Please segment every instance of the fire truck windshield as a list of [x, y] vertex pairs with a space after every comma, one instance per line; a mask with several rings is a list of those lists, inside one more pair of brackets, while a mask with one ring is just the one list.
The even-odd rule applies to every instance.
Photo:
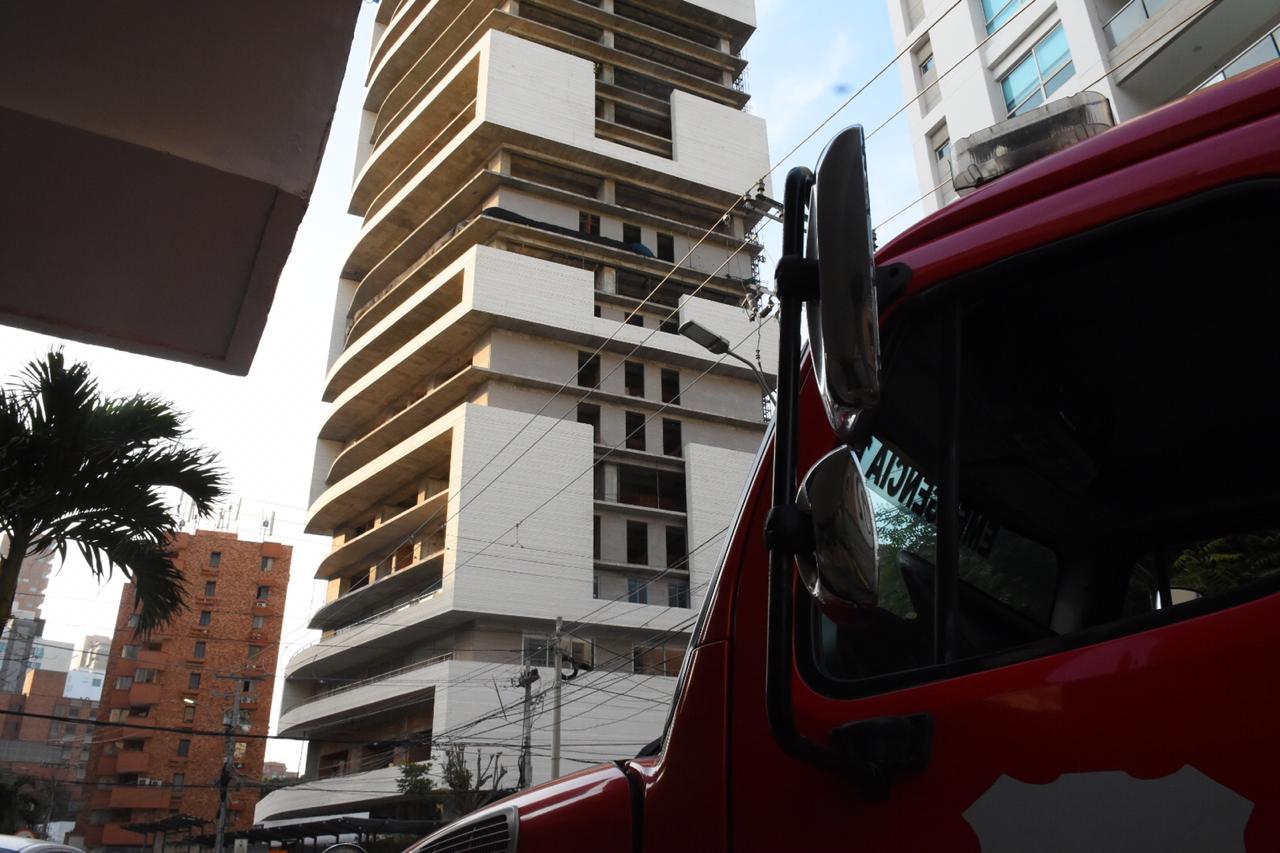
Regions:
[[[1280, 226], [1280, 191], [1270, 182], [1245, 185], [1140, 217], [997, 264], [947, 284], [900, 313], [885, 331], [882, 401], [855, 442], [874, 502], [880, 545], [880, 607], [858, 626], [838, 625], [811, 609], [797, 620], [806, 677], [838, 693], [877, 689], [860, 681], [942, 678], [933, 637], [938, 465], [942, 450], [943, 385], [958, 362], [959, 590], [951, 661], [1005, 663], [1213, 608], [1221, 597], [1260, 595], [1280, 582], [1280, 457], [1273, 446], [1280, 429], [1280, 398], [1271, 391], [1280, 377], [1280, 349], [1272, 344], [1280, 290], [1261, 284], [1275, 279], [1273, 235]], [[944, 352], [944, 326], [959, 311], [960, 333], [954, 350]], [[1231, 275], [1223, 278], [1221, 257], [1231, 257]]]

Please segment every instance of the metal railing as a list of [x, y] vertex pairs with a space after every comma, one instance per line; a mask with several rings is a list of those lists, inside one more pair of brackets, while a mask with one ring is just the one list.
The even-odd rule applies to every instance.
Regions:
[[1251, 69], [1280, 58], [1280, 27], [1264, 36], [1230, 61], [1218, 72], [1197, 86], [1196, 90], [1218, 83]]
[[453, 656], [451, 651], [394, 669], [389, 670], [358, 680], [342, 684], [316, 693], [299, 702], [297, 707], [304, 704], [350, 691], [394, 677], [409, 672], [451, 660]]
[[1167, 4], [1168, 0], [1131, 0], [1104, 24], [1103, 29], [1109, 45], [1113, 49], [1128, 39]]

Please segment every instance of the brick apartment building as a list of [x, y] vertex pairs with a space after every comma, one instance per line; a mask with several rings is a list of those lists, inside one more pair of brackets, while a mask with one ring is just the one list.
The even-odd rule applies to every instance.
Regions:
[[[86, 777], [93, 783], [74, 833], [88, 850], [145, 844], [144, 836], [123, 829], [126, 824], [154, 821], [178, 813], [214, 822], [218, 809], [218, 784], [225, 748], [224, 728], [230, 716], [235, 691], [241, 691], [240, 733], [266, 735], [292, 549], [278, 543], [241, 540], [233, 533], [198, 531], [175, 539], [176, 562], [186, 577], [189, 608], [167, 627], [146, 638], [134, 633], [133, 585], [124, 586], [111, 645], [98, 719], [119, 725], [98, 727]], [[232, 789], [229, 828], [246, 829], [252, 824], [264, 759], [265, 740], [249, 736], [235, 744], [235, 772], [246, 784]]]
[[[64, 697], [67, 673], [47, 670], [28, 670], [20, 692], [0, 693], [0, 710], [16, 713], [0, 714], [0, 766], [18, 775], [44, 781], [53, 801], [52, 821], [75, 819], [85, 791], [84, 783], [99, 703], [90, 699]], [[49, 716], [68, 718], [62, 721], [45, 719]]]

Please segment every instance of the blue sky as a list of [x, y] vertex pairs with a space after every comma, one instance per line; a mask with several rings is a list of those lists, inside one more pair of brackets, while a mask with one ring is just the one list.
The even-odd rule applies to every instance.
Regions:
[[[259, 351], [248, 377], [232, 377], [189, 366], [75, 343], [64, 344], [70, 356], [90, 361], [107, 392], [145, 391], [161, 394], [189, 413], [192, 439], [218, 450], [230, 474], [241, 536], [259, 535], [263, 519], [275, 513], [275, 539], [295, 546], [281, 662], [313, 637], [304, 624], [323, 597], [322, 585], [311, 578], [317, 563], [328, 551], [327, 540], [302, 534], [315, 437], [324, 409], [320, 399], [338, 272], [360, 224], [344, 212], [352, 175], [362, 90], [374, 5], [364, 5], [338, 107], [311, 204], [282, 277]], [[750, 110], [768, 120], [771, 158], [776, 161], [894, 57], [885, 0], [757, 0], [758, 31], [748, 45]], [[120, 589], [119, 579], [96, 589], [79, 557], [72, 556], [51, 585], [46, 610], [48, 638], [78, 642], [87, 633], [110, 633]], [[920, 195], [902, 114], [868, 143], [868, 160], [875, 222], [900, 209]], [[823, 144], [840, 128], [855, 122], [874, 129], [903, 104], [897, 69], [892, 68], [775, 171], [775, 198], [779, 196], [786, 171], [795, 164], [814, 165]], [[5, 327], [0, 335], [0, 376], [11, 376], [28, 360], [62, 341]], [[267, 758], [298, 765], [299, 747], [273, 741]], [[777, 227], [763, 231], [768, 270], [777, 259]], [[920, 215], [916, 210], [897, 219], [880, 236], [881, 244]]]

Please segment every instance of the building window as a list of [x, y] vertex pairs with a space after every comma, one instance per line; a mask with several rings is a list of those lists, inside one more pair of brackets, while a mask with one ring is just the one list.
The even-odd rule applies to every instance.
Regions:
[[665, 529], [666, 553], [666, 564], [668, 568], [681, 568], [687, 561], [687, 532], [684, 527], [668, 526]]
[[211, 625], [212, 611], [200, 611], [198, 623], [201, 626], [207, 626]]
[[256, 601], [266, 601], [269, 599], [270, 591], [270, 586], [258, 585], [256, 592]]
[[209, 566], [213, 568], [218, 568], [220, 565], [222, 554], [218, 551], [214, 551], [210, 553]]
[[204, 593], [205, 597], [212, 597], [216, 595], [216, 581], [206, 581]]
[[646, 447], [645, 430], [645, 419], [642, 414], [633, 412], [625, 412], [625, 424], [626, 432], [625, 445], [627, 449], [644, 451]]
[[580, 352], [578, 358], [578, 367], [577, 382], [580, 387], [598, 388], [600, 381], [600, 362], [598, 354]]
[[190, 723], [194, 721], [196, 709], [194, 705], [184, 705], [183, 710], [183, 723]]
[[597, 444], [601, 443], [601, 411], [599, 406], [588, 404], [579, 404], [577, 408], [577, 419], [580, 424], [589, 424], [592, 428], [592, 436], [593, 442]]
[[636, 565], [648, 565], [648, 525], [644, 522], [629, 520], [626, 523], [626, 544], [627, 562]]
[[206, 653], [206, 643], [203, 641], [197, 641], [194, 643], [193, 654], [193, 658], [204, 658]]
[[127, 619], [127, 626], [132, 628], [136, 628], [139, 623], [139, 615], [135, 613], [130, 615]]
[[120, 722], [124, 720], [128, 712], [126, 708], [114, 708], [109, 710], [109, 722]]
[[92, 686], [97, 687], [102, 685], [102, 678], [92, 678]]
[[593, 574], [593, 598], [599, 599], [599, 590], [600, 578], [599, 574]]
[[174, 789], [175, 793], [183, 788], [185, 784], [185, 774], [177, 773], [172, 776], [172, 788]]
[[599, 560], [601, 556], [601, 520], [599, 516], [593, 516], [593, 559]]
[[149, 717], [150, 711], [150, 706], [136, 706], [134, 707], [130, 707], [129, 712], [129, 717], [144, 718]]
[[921, 100], [921, 110], [925, 115], [941, 101], [940, 88], [937, 84], [937, 75], [936, 62], [931, 45], [927, 43], [917, 50], [914, 57], [919, 74], [919, 85], [922, 93]]
[[122, 690], [131, 688], [133, 683], [133, 678], [130, 676], [118, 676], [115, 682], [115, 689]]
[[625, 320], [626, 324], [644, 328], [644, 315], [637, 312], [633, 311], [626, 316]]
[[133, 678], [135, 684], [154, 683], [158, 683], [159, 679], [159, 670], [151, 668], [140, 668], [135, 671]]
[[951, 144], [947, 127], [944, 123], [928, 136], [927, 143], [933, 154], [934, 160], [932, 167], [935, 183], [939, 188], [944, 204], [954, 199], [956, 195], [952, 182], [953, 174], [950, 156], [951, 152]]
[[634, 674], [673, 676], [678, 675], [683, 661], [685, 651], [683, 648], [665, 647], [635, 646], [633, 650], [633, 670]]
[[600, 236], [600, 216], [586, 212], [580, 212], [579, 217], [579, 232], [585, 235], [596, 236]]
[[263, 630], [265, 625], [265, 617], [261, 616], [254, 616], [252, 619], [252, 630]]
[[623, 223], [623, 242], [633, 247], [642, 243], [641, 226]]
[[258, 657], [262, 652], [264, 647], [260, 645], [249, 645], [247, 651], [248, 658], [251, 659]]
[[661, 369], [661, 400], [663, 403], [680, 404], [679, 374], [677, 370], [669, 369]]
[[674, 240], [672, 235], [668, 234], [658, 233], [656, 238], [657, 254], [658, 258], [663, 261], [674, 262]]
[[648, 604], [648, 586], [646, 582], [638, 578], [628, 578], [628, 602], [639, 604]]
[[189, 673], [188, 686], [188, 690], [199, 690], [201, 683], [201, 675], [198, 671]]
[[690, 590], [688, 581], [675, 581], [668, 583], [668, 606], [675, 608], [690, 608]]
[[126, 644], [122, 647], [121, 658], [129, 660], [136, 660], [139, 652], [139, 645]]
[[523, 658], [526, 666], [551, 667], [554, 661], [551, 639], [545, 635], [524, 635], [523, 640]]
[[260, 567], [262, 571], [270, 571], [274, 568], [275, 562], [275, 557], [267, 556], [262, 556], [261, 558]]
[[1029, 54], [1000, 80], [1009, 116], [1016, 116], [1041, 105], [1075, 73], [1064, 28], [1060, 23], [1035, 45]]
[[988, 33], [993, 33], [1002, 27], [1008, 22], [1023, 4], [1026, 0], [981, 0], [986, 20], [986, 28]]
[[682, 457], [682, 433], [681, 424], [678, 420], [663, 419], [663, 453], [668, 456], [677, 457]]
[[628, 361], [624, 362], [624, 376], [626, 393], [630, 396], [643, 397], [645, 393], [644, 364], [635, 362]]
[[188, 757], [191, 741], [188, 739], [179, 739], [177, 746], [177, 755], [180, 757]]

